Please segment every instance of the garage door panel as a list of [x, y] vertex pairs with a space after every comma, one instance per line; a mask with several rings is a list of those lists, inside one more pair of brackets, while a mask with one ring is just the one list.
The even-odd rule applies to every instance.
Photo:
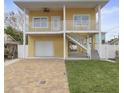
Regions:
[[35, 44], [35, 56], [41, 57], [46, 56], [54, 56], [54, 53], [53, 48], [54, 50], [53, 46], [53, 42], [51, 41], [36, 41]]

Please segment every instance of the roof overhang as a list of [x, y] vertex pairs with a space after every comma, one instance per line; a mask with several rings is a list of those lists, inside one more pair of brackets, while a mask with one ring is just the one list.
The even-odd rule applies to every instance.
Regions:
[[103, 6], [102, 7], [110, 0], [14, 0], [14, 2], [19, 8], [23, 9], [27, 9], [28, 11], [32, 11], [41, 10], [43, 8], [62, 8], [64, 4], [67, 8], [77, 7], [82, 8], [80, 7], [90, 8], [94, 8], [98, 6], [99, 5]]
[[58, 31], [60, 32], [26, 32], [27, 35], [42, 35], [47, 34], [48, 35], [49, 34], [51, 35], [54, 34], [52, 35], [57, 34], [63, 34], [63, 31]]
[[[50, 35], [63, 34], [63, 31], [58, 31], [60, 32], [26, 32], [27, 35], [47, 35], [45, 34]], [[90, 35], [94, 34], [98, 34], [100, 32], [96, 30], [97, 31], [77, 31], [75, 32], [71, 31], [67, 31], [65, 32], [69, 34], [70, 33], [74, 33], [87, 34], [92, 34]], [[104, 33], [103, 31], [102, 33]]]

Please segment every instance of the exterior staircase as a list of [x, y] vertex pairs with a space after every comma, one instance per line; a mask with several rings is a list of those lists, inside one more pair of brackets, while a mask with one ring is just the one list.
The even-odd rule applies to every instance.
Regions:
[[86, 38], [85, 38], [82, 36], [78, 34], [70, 34], [66, 35], [68, 39], [69, 39], [76, 44], [79, 45], [79, 46], [87, 51], [86, 53], [71, 53], [70, 56], [73, 57], [89, 57], [91, 55], [89, 50], [90, 50], [88, 45], [87, 44]]
[[84, 49], [87, 50], [87, 45], [85, 39], [83, 39], [80, 35], [76, 34], [70, 34], [66, 36], [68, 37], [66, 38], [68, 38], [72, 41], [77, 44]]
[[98, 51], [96, 49], [92, 48], [91, 47], [87, 40], [85, 40], [87, 39], [82, 36], [78, 34], [68, 34], [66, 35], [68, 39], [69, 39], [73, 42], [80, 46], [82, 48], [86, 50], [88, 52], [84, 54], [86, 55], [83, 54], [83, 53], [76, 54], [78, 53], [71, 53], [70, 55], [73, 57], [90, 57], [92, 59], [100, 59]]

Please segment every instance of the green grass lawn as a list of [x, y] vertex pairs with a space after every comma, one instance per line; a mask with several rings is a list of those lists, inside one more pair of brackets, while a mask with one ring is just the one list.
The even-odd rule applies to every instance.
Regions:
[[105, 61], [86, 60], [84, 61], [66, 61], [66, 67], [68, 79], [69, 83], [70, 93], [119, 93], [119, 64], [118, 62], [116, 63], [105, 62]]

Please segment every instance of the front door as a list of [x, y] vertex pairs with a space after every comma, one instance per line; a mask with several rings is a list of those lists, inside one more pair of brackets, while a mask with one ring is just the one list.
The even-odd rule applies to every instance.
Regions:
[[51, 19], [51, 25], [52, 31], [60, 31], [61, 29], [61, 21], [60, 16], [52, 16]]

